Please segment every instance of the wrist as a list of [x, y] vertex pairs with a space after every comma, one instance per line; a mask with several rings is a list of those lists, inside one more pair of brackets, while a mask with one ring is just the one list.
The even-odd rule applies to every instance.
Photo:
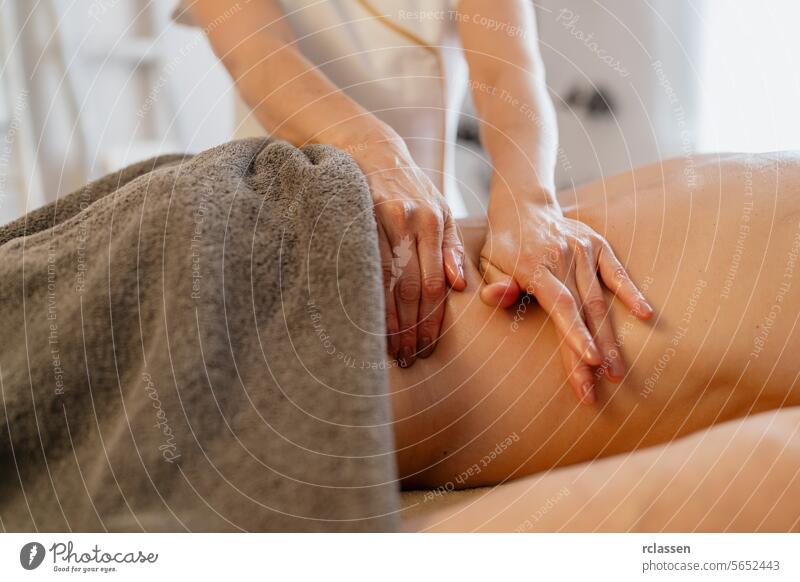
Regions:
[[540, 212], [564, 215], [552, 188], [539, 185], [528, 185], [517, 187], [505, 183], [502, 187], [492, 187], [488, 209], [489, 216], [502, 212], [518, 212], [526, 214]]
[[374, 118], [367, 123], [337, 136], [335, 140], [328, 142], [349, 154], [365, 171], [390, 166], [395, 159], [400, 160], [410, 157], [404, 140], [387, 124]]

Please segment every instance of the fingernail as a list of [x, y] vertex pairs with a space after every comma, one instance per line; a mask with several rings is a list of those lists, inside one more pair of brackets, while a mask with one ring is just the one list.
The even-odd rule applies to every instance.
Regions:
[[655, 309], [651, 306], [648, 302], [642, 298], [638, 302], [635, 307], [641, 315], [645, 316], [649, 316], [653, 314]]
[[454, 262], [456, 266], [457, 270], [457, 274], [460, 279], [465, 280], [464, 271], [464, 258], [463, 253], [459, 252], [452, 248], [450, 251]]
[[413, 351], [410, 347], [406, 346], [401, 349], [400, 357], [398, 361], [401, 367], [405, 368], [410, 366], [413, 362]]
[[422, 336], [419, 341], [419, 357], [426, 358], [432, 354], [433, 350], [433, 343], [431, 338], [426, 336]]

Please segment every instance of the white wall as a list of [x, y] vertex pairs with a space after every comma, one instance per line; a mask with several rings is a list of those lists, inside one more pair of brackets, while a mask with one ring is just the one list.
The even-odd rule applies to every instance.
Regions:
[[[668, 0], [651, 0], [647, 2], [631, 2], [627, 0], [544, 0], [536, 3], [543, 57], [546, 65], [548, 84], [556, 102], [562, 150], [558, 178], [561, 187], [617, 173], [661, 158], [684, 155], [694, 150], [696, 138], [694, 134], [699, 98], [696, 90], [701, 62], [701, 45], [698, 36], [698, 11], [703, 3]], [[596, 88], [608, 93], [614, 109], [610, 115], [589, 113], [584, 101]], [[570, 94], [582, 96], [570, 103]]]
[[[697, 150], [741, 150], [758, 151], [798, 147], [800, 132], [800, 37], [793, 30], [800, 19], [800, 3], [795, 0], [646, 0], [537, 0], [536, 5], [548, 83], [557, 106], [562, 150], [558, 170], [559, 187], [582, 183], [661, 158], [688, 155]], [[66, 193], [89, 180], [125, 164], [165, 151], [198, 151], [229, 139], [233, 125], [232, 89], [229, 78], [208, 47], [200, 31], [171, 22], [172, 1], [98, 0], [63, 2], [8, 0], [0, 4], [0, 47], [11, 47], [11, 53], [2, 55], [0, 115], [0, 223]], [[476, 153], [465, 150], [459, 154], [459, 175], [474, 191], [485, 191], [489, 169]], [[613, 115], [590, 114], [583, 99], [598, 87], [608, 92], [615, 106]], [[2, 144], [12, 125], [16, 127], [9, 145]]]
[[[134, 161], [169, 151], [198, 151], [228, 140], [234, 123], [230, 79], [209, 48], [202, 31], [171, 22], [171, 2], [143, 0], [93, 0], [85, 2], [28, 2], [24, 0], [5, 0], [16, 11], [13, 26], [4, 23], [16, 42], [5, 64], [15, 61], [24, 73], [14, 80], [28, 92], [24, 123], [33, 138], [27, 152], [36, 160], [35, 170], [42, 187], [23, 178], [8, 204], [0, 205], [0, 219], [4, 222], [29, 209], [66, 194], [90, 180]], [[3, 83], [7, 113], [13, 104], [7, 74]], [[17, 158], [25, 152], [15, 151]]]
[[740, 0], [736, 2], [721, 0], [707, 0], [706, 16], [702, 23], [705, 52], [702, 79], [702, 114], [700, 126], [700, 148], [711, 151], [771, 151], [783, 149], [800, 149], [800, 36], [796, 31], [800, 20], [800, 3], [795, 0]]

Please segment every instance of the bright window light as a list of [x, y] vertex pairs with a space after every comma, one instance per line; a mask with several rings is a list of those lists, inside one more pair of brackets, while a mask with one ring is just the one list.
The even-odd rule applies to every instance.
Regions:
[[701, 84], [702, 105], [699, 132], [699, 149], [707, 151], [771, 151], [785, 149], [800, 149], [800, 36], [796, 33], [800, 18], [800, 3], [796, 0], [742, 0], [735, 2], [724, 0], [706, 0], [704, 12], [704, 60]]

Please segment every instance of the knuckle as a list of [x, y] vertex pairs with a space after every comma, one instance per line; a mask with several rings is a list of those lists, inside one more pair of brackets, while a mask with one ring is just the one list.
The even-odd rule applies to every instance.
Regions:
[[430, 338], [436, 338], [438, 335], [439, 327], [438, 322], [434, 320], [429, 316], [426, 320], [419, 325], [419, 334], [422, 336], [426, 336]]
[[436, 299], [443, 295], [445, 291], [445, 281], [443, 273], [440, 273], [435, 275], [429, 275], [425, 277], [422, 282], [422, 296], [427, 299]]
[[[517, 267], [521, 271], [528, 273], [532, 275], [536, 272], [536, 270], [544, 267], [543, 263], [538, 257], [526, 255], [521, 255], [513, 265]], [[490, 253], [489, 259], [493, 258]]]
[[595, 296], [590, 298], [585, 302], [584, 307], [585, 310], [590, 317], [597, 318], [601, 318], [605, 316], [607, 309], [607, 305], [605, 299], [600, 296]]
[[438, 230], [442, 230], [444, 222], [441, 212], [428, 205], [422, 205], [416, 212], [416, 219], [422, 227]]
[[435, 242], [437, 245], [441, 243], [444, 233], [444, 223], [440, 215], [431, 209], [427, 208], [419, 211], [418, 215], [413, 220], [420, 240]]
[[574, 371], [574, 377], [580, 380], [587, 374], [591, 374], [591, 367], [579, 360], [577, 360], [575, 364]]
[[547, 260], [547, 257], [542, 258], [537, 256], [522, 256], [519, 261], [519, 265], [520, 270], [533, 276], [543, 277], [547, 271], [551, 268]]
[[538, 264], [532, 268], [523, 270], [524, 273], [528, 274], [526, 278], [529, 280], [528, 289], [529, 293], [538, 291], [543, 283], [544, 279], [550, 271], [546, 265]]
[[415, 303], [419, 300], [420, 294], [420, 282], [418, 278], [412, 277], [402, 277], [398, 283], [397, 288], [399, 299], [405, 303]]
[[559, 292], [555, 299], [554, 304], [557, 309], [566, 310], [570, 310], [574, 307], [575, 303], [574, 299], [570, 293], [566, 292]]
[[559, 243], [551, 243], [546, 246], [545, 261], [549, 268], [554, 269], [564, 260], [566, 253], [566, 245]]
[[405, 225], [409, 220], [413, 211], [405, 201], [401, 200], [392, 200], [383, 204], [381, 208], [384, 214], [394, 225], [401, 226]]
[[576, 253], [580, 255], [584, 259], [588, 261], [592, 260], [595, 254], [594, 250], [594, 246], [591, 240], [583, 239], [579, 240], [576, 246]]
[[386, 190], [386, 189], [379, 187], [373, 187], [371, 184], [370, 188], [370, 192], [373, 204], [375, 208], [379, 210], [385, 207], [385, 206], [391, 199]]
[[442, 222], [446, 224], [448, 223], [452, 224], [454, 217], [452, 211], [444, 200], [440, 209]]

